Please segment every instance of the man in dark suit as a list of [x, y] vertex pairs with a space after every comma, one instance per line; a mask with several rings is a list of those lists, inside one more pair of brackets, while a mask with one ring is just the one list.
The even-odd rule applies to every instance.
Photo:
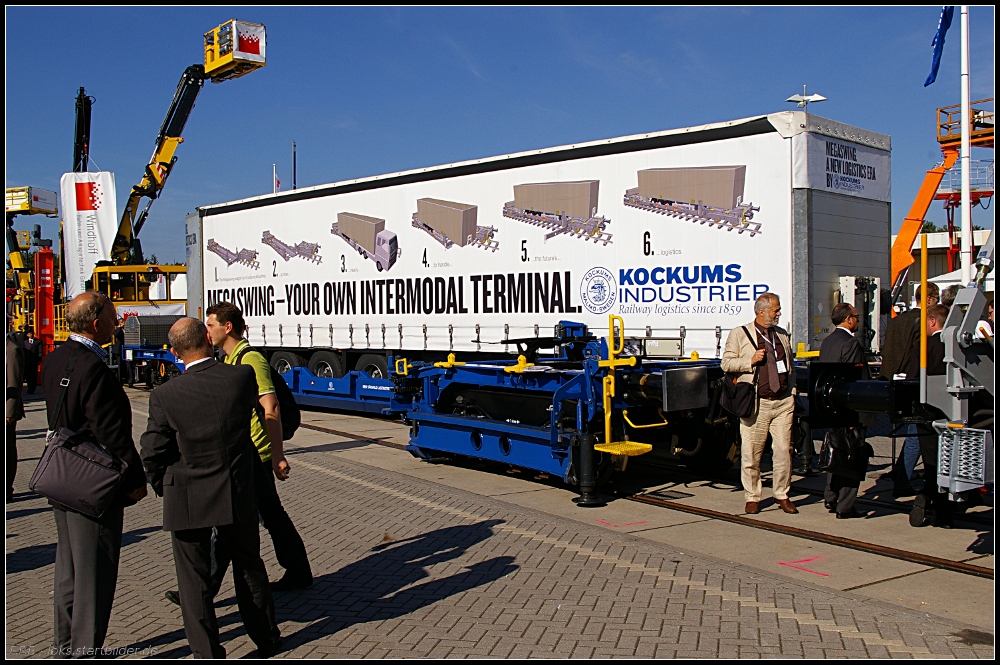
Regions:
[[[870, 455], [870, 445], [864, 442], [864, 428], [860, 427], [854, 434], [861, 434], [856, 449], [851, 451], [850, 465], [857, 473], [852, 477], [829, 472], [824, 495], [825, 504], [828, 510], [835, 513], [838, 519], [856, 518], [862, 516], [854, 508], [861, 480], [856, 475], [864, 476]], [[831, 319], [836, 327], [822, 342], [818, 363], [844, 363], [865, 364], [865, 359], [860, 342], [855, 335], [859, 324], [857, 309], [848, 303], [839, 303], [832, 310]], [[845, 431], [835, 432], [830, 435], [846, 436], [852, 432]], [[867, 364], [864, 377], [867, 378]]]
[[[952, 512], [947, 493], [941, 491], [937, 484], [938, 438], [936, 431], [929, 425], [918, 425], [918, 439], [924, 466], [924, 486], [916, 497], [910, 515], [910, 526], [924, 526], [928, 507], [933, 511], [932, 525], [947, 528], [952, 528]], [[927, 348], [926, 371], [928, 376], [943, 375], [947, 372], [944, 359], [945, 347], [942, 337], [943, 328], [949, 312], [948, 308], [941, 305], [935, 305], [927, 309]], [[920, 346], [919, 340], [912, 350], [906, 378], [915, 379], [920, 377]], [[930, 406], [936, 413], [937, 417], [944, 418], [944, 414]]]
[[261, 558], [257, 508], [254, 487], [256, 452], [251, 441], [250, 422], [257, 400], [257, 383], [252, 368], [226, 365], [216, 362], [205, 325], [196, 319], [184, 317], [171, 327], [168, 338], [174, 354], [185, 363], [185, 373], [158, 387], [150, 396], [148, 428], [141, 438], [142, 459], [155, 492], [164, 498], [163, 529], [172, 532], [172, 543], [185, 631], [194, 656], [223, 658], [227, 653], [220, 643], [210, 578], [212, 529], [231, 555], [237, 602], [247, 632], [258, 648], [257, 656], [273, 656], [280, 641], [266, 569]]
[[882, 380], [891, 380], [893, 376], [906, 373], [911, 357], [911, 351], [915, 344], [919, 346], [919, 323], [921, 307], [930, 307], [938, 304], [940, 291], [936, 284], [928, 283], [926, 300], [922, 301], [920, 287], [917, 287], [915, 297], [920, 306], [916, 307], [898, 315], [890, 320], [886, 329], [886, 333], [882, 348], [882, 364], [880, 373]]
[[[915, 345], [919, 349], [919, 324], [921, 308], [936, 306], [939, 301], [940, 290], [936, 284], [928, 283], [926, 298], [922, 298], [920, 287], [916, 289], [915, 296], [918, 306], [896, 316], [889, 321], [882, 347], [882, 362], [879, 374], [882, 380], [891, 380], [895, 377], [902, 379], [907, 372]], [[907, 428], [908, 433], [894, 466], [894, 483], [893, 496], [898, 498], [915, 494], [910, 483], [920, 453], [920, 448], [916, 437], [915, 425]]]
[[18, 461], [16, 443], [16, 424], [18, 420], [23, 419], [25, 414], [23, 406], [22, 389], [24, 362], [22, 349], [9, 336], [6, 340], [6, 399], [5, 404], [6, 426], [6, 470], [7, 474], [6, 501], [10, 502], [13, 497], [13, 486], [16, 475]]
[[[50, 429], [67, 428], [103, 446], [128, 464], [128, 468], [118, 494], [104, 514], [97, 519], [52, 503], [58, 538], [54, 574], [54, 647], [56, 655], [92, 655], [104, 645], [116, 586], [125, 508], [146, 496], [146, 479], [132, 437], [132, 415], [130, 402], [104, 361], [106, 353], [102, 346], [110, 341], [115, 322], [115, 307], [103, 294], [89, 291], [76, 297], [67, 307], [66, 322], [71, 332], [69, 340], [47, 356], [42, 378]], [[57, 422], [53, 420], [60, 398], [63, 382], [68, 378], [64, 402]]]
[[34, 336], [33, 330], [29, 328], [25, 334], [25, 338], [22, 344], [24, 352], [25, 362], [24, 377], [27, 384], [27, 394], [34, 394], [36, 388], [39, 364], [41, 359], [41, 354], [42, 350], [41, 341]]

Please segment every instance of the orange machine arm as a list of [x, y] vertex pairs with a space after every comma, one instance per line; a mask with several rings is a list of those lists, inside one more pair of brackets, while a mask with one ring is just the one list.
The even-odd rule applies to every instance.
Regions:
[[912, 258], [912, 249], [915, 241], [920, 232], [924, 222], [924, 218], [934, 198], [946, 171], [953, 167], [959, 156], [959, 149], [952, 147], [943, 148], [944, 163], [928, 171], [915, 200], [909, 212], [902, 225], [891, 250], [891, 282], [895, 286], [902, 272], [916, 261]]

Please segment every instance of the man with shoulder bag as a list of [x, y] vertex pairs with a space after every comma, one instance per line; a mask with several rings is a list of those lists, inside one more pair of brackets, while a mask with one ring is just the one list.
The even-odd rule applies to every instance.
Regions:
[[[853, 428], [834, 428], [827, 435], [824, 447], [828, 449], [836, 465], [829, 467], [824, 499], [825, 507], [839, 519], [862, 517], [854, 508], [860, 485], [866, 474], [869, 459], [875, 452], [865, 440], [865, 426]], [[857, 310], [848, 303], [839, 303], [832, 310], [831, 319], [836, 328], [822, 342], [817, 362], [865, 364], [865, 378], [867, 378], [868, 370], [860, 342], [855, 335], [859, 322]]]
[[[101, 347], [110, 342], [115, 325], [115, 307], [105, 295], [90, 290], [76, 297], [67, 308], [66, 321], [71, 333], [69, 340], [47, 356], [42, 375], [50, 431], [60, 435], [49, 443], [47, 449], [69, 435], [114, 460], [124, 472], [102, 512], [93, 516], [84, 504], [72, 507], [50, 500], [58, 532], [54, 576], [54, 654], [58, 656], [94, 656], [104, 645], [116, 587], [123, 529], [124, 508], [142, 499], [147, 494], [145, 474], [132, 437], [132, 415], [130, 402], [114, 375], [105, 363], [106, 351]], [[73, 478], [67, 479], [68, 489], [85, 494], [94, 490], [86, 485], [92, 478], [77, 479], [80, 487], [72, 487]], [[33, 477], [33, 484], [42, 475], [38, 469]]]
[[769, 292], [759, 295], [754, 304], [755, 321], [730, 330], [721, 363], [729, 381], [733, 375], [737, 384], [752, 384], [753, 411], [746, 415], [740, 412], [741, 458], [741, 478], [746, 498], [745, 513], [759, 514], [762, 491], [760, 463], [768, 433], [772, 439], [773, 461], [772, 483], [774, 497], [784, 513], [799, 513], [788, 497], [791, 480], [791, 443], [794, 408], [794, 373], [790, 337], [785, 330], [777, 326], [781, 312], [779, 296]]

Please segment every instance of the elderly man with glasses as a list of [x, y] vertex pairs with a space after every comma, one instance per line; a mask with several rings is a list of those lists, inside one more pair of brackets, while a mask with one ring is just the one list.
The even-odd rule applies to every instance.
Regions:
[[[849, 476], [836, 473], [829, 473], [824, 496], [825, 505], [829, 511], [836, 514], [837, 519], [857, 518], [863, 516], [854, 509], [860, 484], [867, 471], [868, 461], [873, 453], [870, 444], [865, 442], [865, 427], [854, 428], [854, 434], [858, 435], [854, 440], [857, 444], [851, 451], [849, 466], [853, 474]], [[867, 379], [867, 365], [861, 344], [855, 334], [859, 326], [858, 312], [855, 307], [847, 303], [839, 303], [832, 309], [831, 318], [836, 328], [822, 343], [818, 362], [865, 364], [865, 371]], [[847, 428], [838, 432], [834, 430], [833, 435], [845, 435], [853, 428]]]

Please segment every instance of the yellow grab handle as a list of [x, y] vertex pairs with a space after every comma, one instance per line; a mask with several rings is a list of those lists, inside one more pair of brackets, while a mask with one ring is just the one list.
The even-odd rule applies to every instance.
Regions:
[[412, 365], [407, 364], [405, 358], [396, 358], [395, 361], [395, 373], [399, 375], [406, 376], [408, 373], [408, 369], [412, 367]]
[[662, 427], [669, 424], [662, 411], [662, 409], [658, 409], [658, 412], [663, 423], [655, 423], [644, 425], [636, 425], [630, 420], [627, 414], [627, 408], [623, 412], [623, 418], [629, 426], [635, 429], [640, 429]]
[[[624, 346], [624, 323], [621, 317], [613, 314], [609, 316], [609, 355], [613, 360], [613, 356], [622, 353]], [[616, 321], [619, 325], [620, 334], [618, 339], [616, 340], [614, 330]], [[615, 341], [620, 343], [615, 347]]]

